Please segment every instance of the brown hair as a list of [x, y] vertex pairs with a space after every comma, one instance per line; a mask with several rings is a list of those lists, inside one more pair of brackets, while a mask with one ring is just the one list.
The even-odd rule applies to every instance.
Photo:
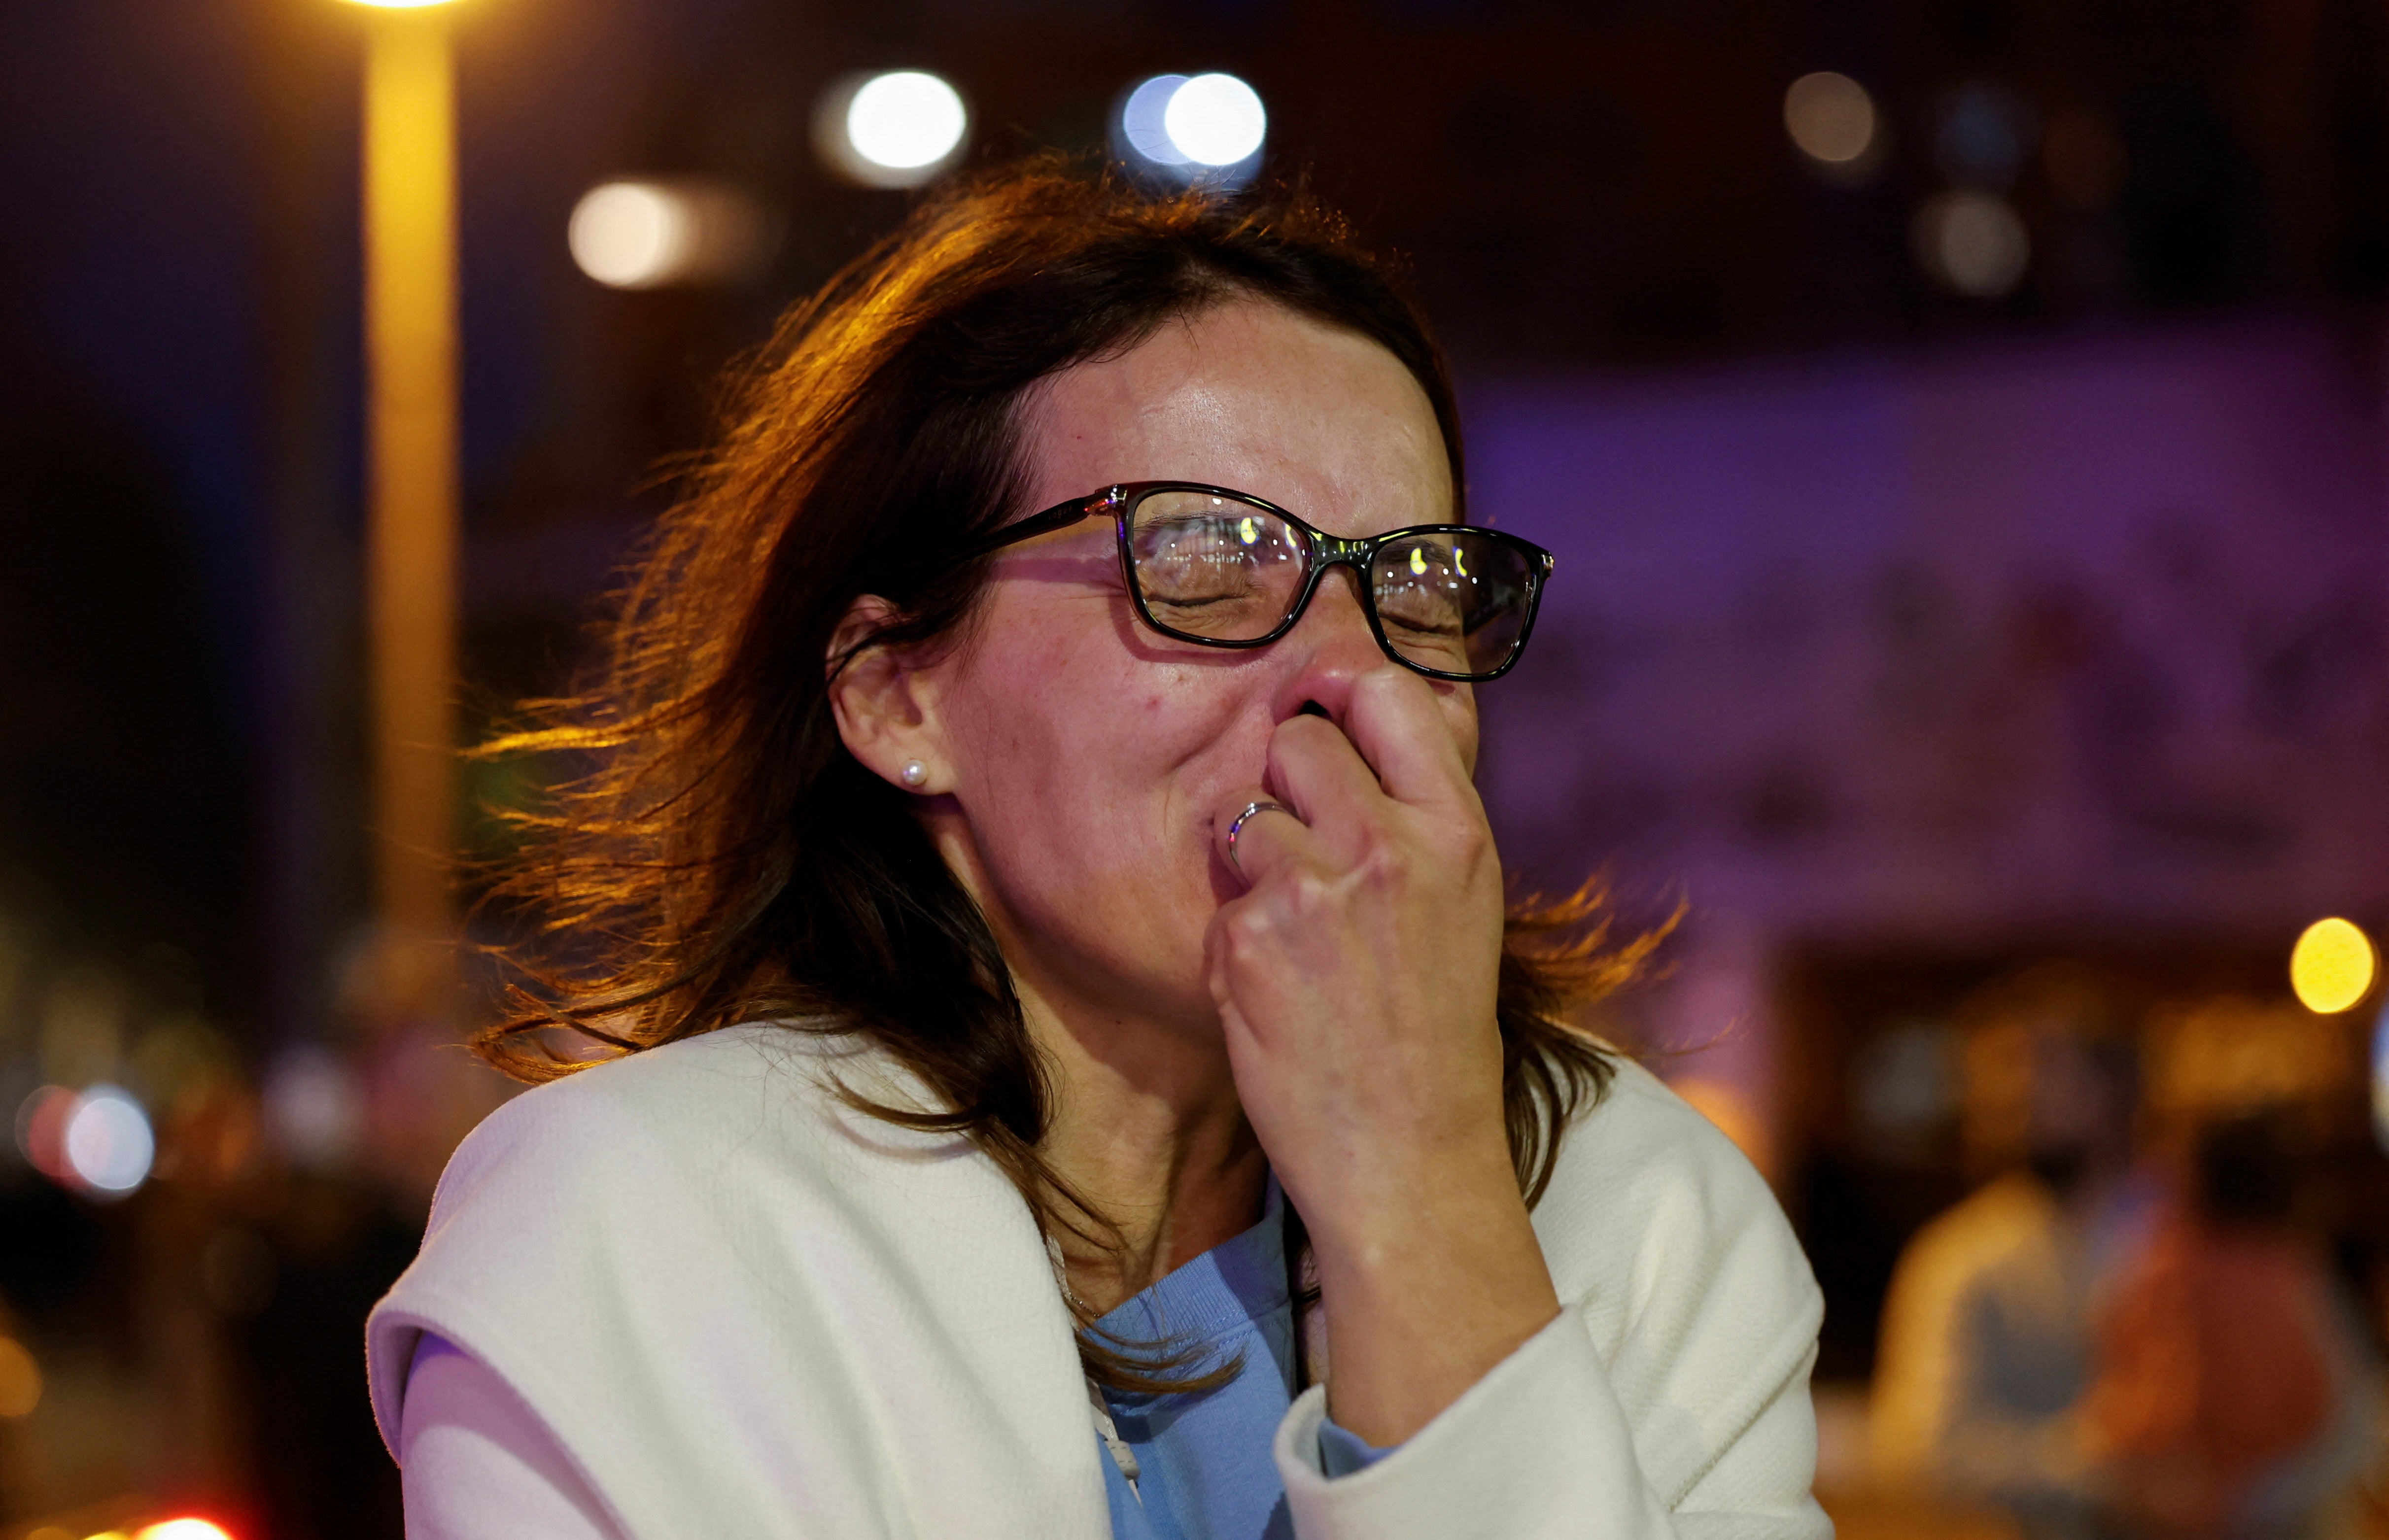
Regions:
[[[1425, 388], [1462, 487], [1461, 433], [1444, 362], [1407, 289], [1333, 215], [1299, 191], [1238, 206], [1198, 192], [1156, 201], [1112, 179], [1041, 159], [948, 189], [788, 315], [738, 388], [725, 430], [655, 532], [609, 622], [605, 666], [580, 694], [529, 705], [535, 727], [492, 743], [484, 754], [559, 753], [581, 766], [541, 809], [515, 816], [528, 839], [496, 881], [495, 896], [531, 911], [539, 936], [516, 949], [515, 1013], [479, 1039], [484, 1056], [523, 1079], [549, 1079], [575, 1066], [544, 1035], [556, 1026], [628, 1052], [758, 1018], [869, 1037], [920, 1079], [940, 1104], [933, 1113], [870, 1105], [876, 1116], [969, 1138], [1011, 1177], [1046, 1231], [1112, 1245], [1118, 1234], [1039, 1154], [1050, 1111], [1047, 1079], [990, 929], [909, 810], [911, 799], [850, 757], [831, 715], [825, 663], [835, 630], [858, 595], [879, 594], [898, 612], [873, 643], [913, 646], [953, 634], [987, 580], [972, 544], [1019, 513], [1018, 408], [1031, 386], [1072, 363], [1127, 351], [1164, 324], [1235, 296], [1256, 297], [1380, 342]], [[1551, 1178], [1562, 1129], [1606, 1087], [1610, 1062], [1566, 1014], [1629, 976], [1653, 941], [1608, 947], [1597, 896], [1590, 887], [1569, 900], [1514, 907], [1499, 980], [1507, 1130], [1520, 1185], [1532, 1202]], [[1107, 1383], [1151, 1386], [1154, 1360], [1131, 1360], [1080, 1331], [1081, 1357]]]

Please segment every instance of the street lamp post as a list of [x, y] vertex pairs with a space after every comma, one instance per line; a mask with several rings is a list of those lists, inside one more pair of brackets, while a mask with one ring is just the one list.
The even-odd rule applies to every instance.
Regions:
[[383, 12], [372, 18], [364, 78], [363, 184], [369, 455], [368, 571], [375, 905], [392, 974], [386, 981], [414, 1012], [442, 1007], [455, 923], [448, 867], [455, 818], [454, 680], [456, 672], [456, 572], [458, 541], [457, 361], [454, 115], [450, 43], [440, 0], [359, 0]]

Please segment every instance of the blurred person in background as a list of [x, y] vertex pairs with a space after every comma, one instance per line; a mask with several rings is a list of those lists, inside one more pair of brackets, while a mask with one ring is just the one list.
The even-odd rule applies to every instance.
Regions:
[[2092, 1380], [2092, 1311], [2104, 1284], [2144, 1234], [2154, 1194], [2135, 1174], [2136, 1062], [2097, 979], [2050, 964], [1997, 983], [1968, 1004], [1961, 1125], [1971, 1163], [1999, 1174], [1917, 1233], [1898, 1260], [1884, 1306], [1870, 1412], [1872, 1463], [1878, 1477], [1962, 1502], [2004, 1508], [2033, 1540], [2096, 1534], [2099, 1500], [2081, 1430], [2081, 1401]]
[[2120, 1531], [2155, 1540], [2354, 1534], [2341, 1509], [2377, 1444], [2380, 1404], [2377, 1365], [2349, 1302], [2335, 1281], [2319, 1245], [2298, 1227], [2292, 1130], [2278, 1111], [2216, 1121], [2197, 1137], [2189, 1186], [2117, 1281], [2099, 1314], [2096, 1379], [2086, 1403], [2086, 1432]]
[[[1808, 1384], [1821, 1301], [1767, 1186], [1709, 1123], [1563, 1014], [1629, 973], [1641, 951], [1601, 945], [1590, 902], [1513, 908], [1475, 791], [1475, 696], [1525, 645], [1548, 557], [1518, 539], [1467, 526], [1455, 405], [1424, 319], [1336, 219], [1301, 198], [1239, 206], [1200, 190], [1159, 202], [1116, 184], [1036, 166], [949, 191], [788, 322], [719, 448], [631, 590], [599, 687], [513, 746], [572, 755], [582, 770], [515, 884], [580, 971], [536, 973], [530, 1010], [486, 1046], [540, 1086], [487, 1119], [443, 1177], [421, 1254], [369, 1327], [374, 1404], [402, 1468], [412, 1534], [431, 1540], [542, 1536], [1495, 1537], [1707, 1535], [1823, 1540]], [[561, 1030], [603, 1052], [543, 1052]]]

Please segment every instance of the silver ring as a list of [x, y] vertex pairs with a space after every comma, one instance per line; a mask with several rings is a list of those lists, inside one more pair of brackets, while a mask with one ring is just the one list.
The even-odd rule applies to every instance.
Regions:
[[1237, 853], [1237, 843], [1243, 827], [1249, 819], [1261, 812], [1274, 810], [1295, 818], [1298, 823], [1301, 818], [1290, 808], [1275, 801], [1258, 800], [1250, 803], [1232, 821], [1225, 841], [1228, 857], [1240, 878], [1245, 877]]

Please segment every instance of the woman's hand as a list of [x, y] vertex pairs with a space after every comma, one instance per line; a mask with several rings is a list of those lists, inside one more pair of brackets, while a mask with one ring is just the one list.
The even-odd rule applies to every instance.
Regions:
[[1250, 801], [1276, 800], [1299, 816], [1263, 810], [1244, 822], [1232, 860], [1249, 886], [1217, 912], [1207, 938], [1208, 974], [1244, 1108], [1312, 1238], [1327, 1313], [1334, 1417], [1378, 1445], [1404, 1440], [1552, 1318], [1559, 1307], [1517, 1189], [1504, 1132], [1496, 998], [1503, 922], [1502, 876], [1489, 831], [1450, 728], [1425, 681], [1389, 664], [1356, 680], [1343, 727], [1311, 715], [1282, 722], [1271, 741], [1267, 784], [1220, 805], [1213, 822], [1223, 859], [1229, 826]]

